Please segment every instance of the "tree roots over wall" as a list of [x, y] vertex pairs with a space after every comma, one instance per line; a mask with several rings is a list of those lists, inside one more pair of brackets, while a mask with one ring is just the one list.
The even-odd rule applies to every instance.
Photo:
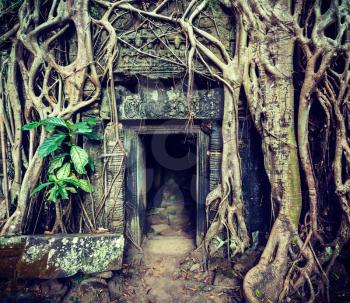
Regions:
[[[21, 234], [38, 197], [30, 197], [30, 193], [40, 179], [46, 164], [37, 154], [38, 147], [49, 134], [39, 128], [25, 135], [20, 129], [25, 123], [56, 116], [79, 121], [84, 112], [98, 107], [102, 97], [108, 96], [116, 140], [120, 146], [114, 72], [123, 48], [128, 47], [142, 57], [174, 64], [186, 70], [188, 104], [191, 110], [191, 95], [195, 73], [220, 81], [223, 87], [224, 105], [222, 128], [223, 146], [221, 184], [207, 196], [207, 210], [216, 207], [216, 214], [198, 251], [204, 251], [210, 257], [212, 240], [224, 232], [232, 243], [230, 255], [242, 256], [251, 244], [244, 217], [241, 164], [238, 146], [238, 104], [243, 91], [256, 128], [261, 135], [265, 169], [270, 182], [273, 224], [267, 244], [259, 261], [244, 277], [244, 296], [248, 302], [281, 302], [298, 291], [311, 303], [317, 295], [329, 299], [329, 273], [336, 259], [349, 238], [350, 214], [349, 203], [350, 185], [349, 170], [350, 158], [349, 135], [350, 57], [350, 1], [262, 0], [240, 0], [142, 1], [72, 0], [36, 1], [24, 0], [12, 27], [3, 31], [0, 41], [5, 50], [1, 58], [0, 105], [1, 142], [4, 177], [3, 185], [4, 199], [1, 203], [7, 210], [2, 219], [1, 235]], [[156, 40], [174, 54], [172, 58], [164, 58], [126, 39], [126, 35], [145, 27], [154, 32], [163, 26], [187, 42], [183, 59], [177, 56], [167, 38], [168, 34], [157, 34]], [[199, 21], [205, 15], [214, 22], [221, 12], [228, 12], [233, 15], [234, 45], [224, 43], [217, 34], [204, 28]], [[330, 219], [324, 214], [338, 208], [342, 223], [327, 229]], [[322, 173], [328, 174], [327, 184], [334, 190], [331, 194], [321, 194], [323, 186], [316, 176]], [[315, 138], [310, 126], [322, 125], [322, 135]], [[96, 222], [96, 218], [89, 218], [84, 208], [81, 223]], [[312, 106], [319, 104], [322, 113], [312, 115]], [[67, 218], [60, 223], [67, 224]]]

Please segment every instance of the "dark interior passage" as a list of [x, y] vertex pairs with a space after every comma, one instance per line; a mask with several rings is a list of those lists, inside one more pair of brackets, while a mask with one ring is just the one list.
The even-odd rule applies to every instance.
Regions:
[[196, 218], [196, 161], [197, 148], [195, 136], [186, 134], [170, 134], [162, 135], [145, 135], [141, 138], [144, 146], [146, 163], [146, 188], [147, 210], [145, 226], [145, 232], [167, 235], [176, 235], [185, 234], [194, 238], [195, 234]]

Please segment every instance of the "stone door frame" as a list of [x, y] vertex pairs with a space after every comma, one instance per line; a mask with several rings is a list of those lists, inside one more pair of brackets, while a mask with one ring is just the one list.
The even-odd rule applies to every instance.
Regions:
[[144, 218], [140, 218], [145, 210], [142, 205], [143, 193], [142, 187], [137, 180], [145, 179], [145, 176], [139, 175], [142, 173], [144, 162], [142, 151], [142, 146], [140, 146], [140, 136], [144, 135], [179, 134], [192, 134], [196, 136], [197, 153], [196, 154], [197, 159], [196, 172], [196, 245], [198, 246], [203, 240], [206, 230], [205, 200], [208, 192], [209, 179], [208, 168], [208, 160], [209, 136], [204, 133], [198, 125], [192, 125], [188, 131], [185, 126], [186, 122], [179, 124], [168, 122], [162, 125], [123, 125], [124, 141], [125, 149], [127, 154], [126, 167], [126, 179], [125, 186], [127, 214], [126, 217], [126, 228], [128, 233], [128, 228], [132, 229], [130, 237], [134, 237], [133, 241], [141, 247], [143, 223]]

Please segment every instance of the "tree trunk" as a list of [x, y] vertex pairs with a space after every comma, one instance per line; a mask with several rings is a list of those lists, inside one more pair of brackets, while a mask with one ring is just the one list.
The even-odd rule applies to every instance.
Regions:
[[[283, 288], [284, 280], [287, 272], [288, 250], [294, 237], [296, 237], [302, 202], [300, 183], [300, 178], [294, 118], [294, 91], [292, 74], [293, 68], [293, 49], [294, 41], [288, 34], [276, 27], [271, 29], [269, 37], [263, 41], [255, 41], [260, 44], [269, 41], [269, 45], [260, 46], [261, 50], [274, 49], [278, 51], [275, 57], [274, 68], [283, 75], [272, 75], [261, 70], [259, 76], [263, 91], [263, 106], [260, 118], [261, 125], [257, 127], [262, 130], [262, 144], [265, 168], [271, 185], [271, 202], [277, 214], [267, 245], [258, 264], [247, 273], [244, 280], [244, 293], [248, 302], [260, 302], [264, 299], [276, 302]], [[267, 53], [259, 53], [263, 56], [269, 55]]]
[[40, 177], [44, 159], [35, 154], [23, 178], [20, 192], [18, 197], [17, 206], [15, 211], [8, 220], [4, 226], [1, 231], [1, 235], [9, 235], [20, 234], [22, 230], [22, 226], [23, 220], [28, 202], [30, 197], [30, 193], [37, 183]]

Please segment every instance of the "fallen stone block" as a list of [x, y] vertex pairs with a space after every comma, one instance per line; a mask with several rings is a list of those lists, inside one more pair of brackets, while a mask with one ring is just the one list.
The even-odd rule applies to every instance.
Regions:
[[124, 237], [121, 235], [111, 234], [105, 235], [77, 234], [68, 234], [70, 235], [36, 236], [26, 236], [0, 237], [0, 278], [10, 278], [14, 277], [15, 271], [18, 278], [32, 278], [53, 279], [72, 276], [79, 272], [86, 274], [102, 272], [120, 269], [122, 265], [123, 252], [124, 248]]

